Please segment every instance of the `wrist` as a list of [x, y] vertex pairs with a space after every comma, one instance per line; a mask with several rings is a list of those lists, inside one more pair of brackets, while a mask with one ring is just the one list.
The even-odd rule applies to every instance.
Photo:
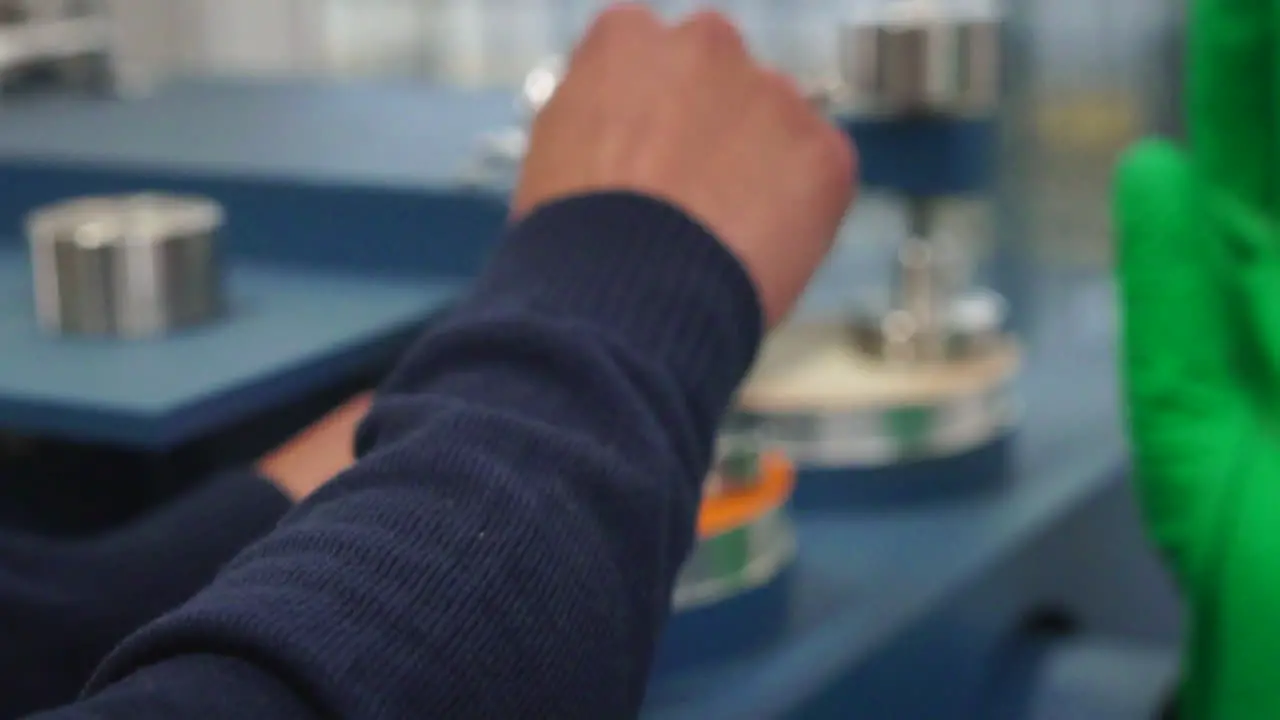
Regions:
[[281, 446], [261, 458], [255, 465], [255, 470], [294, 502], [299, 502], [355, 463], [354, 440], [356, 429], [366, 414], [371, 403], [371, 394], [362, 394], [332, 411]]
[[656, 198], [632, 192], [600, 192], [565, 198], [540, 207], [514, 226], [472, 291], [480, 305], [461, 305], [456, 316], [465, 321], [475, 306], [488, 313], [494, 308], [518, 308], [521, 313], [550, 314], [609, 336], [637, 358], [661, 366], [681, 382], [695, 404], [718, 413], [753, 361], [764, 331], [764, 318], [756, 287], [737, 257], [701, 224], [675, 206]]

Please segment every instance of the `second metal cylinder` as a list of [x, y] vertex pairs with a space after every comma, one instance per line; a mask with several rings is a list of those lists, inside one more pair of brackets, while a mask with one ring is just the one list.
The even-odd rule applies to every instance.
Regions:
[[37, 318], [43, 329], [60, 334], [134, 338], [151, 336], [210, 320], [223, 310], [223, 289], [216, 239], [224, 218], [220, 205], [204, 198], [153, 194], [119, 196], [81, 198], [38, 209], [29, 216], [27, 226], [33, 266]]

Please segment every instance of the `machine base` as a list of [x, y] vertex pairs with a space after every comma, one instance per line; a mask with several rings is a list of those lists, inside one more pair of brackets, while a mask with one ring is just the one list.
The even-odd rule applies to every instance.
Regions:
[[760, 650], [778, 638], [788, 626], [792, 580], [795, 574], [794, 566], [788, 566], [767, 583], [716, 603], [672, 614], [655, 656], [654, 675], [658, 677], [716, 664]]
[[806, 512], [837, 509], [889, 507], [950, 501], [983, 496], [1001, 491], [1009, 481], [1010, 459], [1015, 433], [1009, 432], [982, 445], [950, 457], [935, 457], [883, 466], [854, 468], [802, 468], [791, 506], [797, 511]]

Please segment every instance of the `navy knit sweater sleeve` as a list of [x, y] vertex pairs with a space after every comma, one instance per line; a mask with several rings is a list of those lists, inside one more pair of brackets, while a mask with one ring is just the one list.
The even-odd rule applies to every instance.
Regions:
[[467, 299], [404, 358], [360, 432], [361, 460], [291, 513], [274, 532], [233, 560], [203, 593], [125, 641], [100, 668], [84, 702], [51, 715], [58, 718], [623, 718], [639, 711], [655, 642], [666, 617], [673, 579], [692, 542], [695, 513], [717, 423], [761, 340], [761, 313], [751, 281], [728, 251], [686, 215], [656, 200], [620, 193], [573, 198], [542, 209], [513, 228]]
[[59, 706], [75, 698], [103, 657], [129, 634], [198, 593], [237, 552], [272, 529], [292, 504], [266, 480], [245, 471], [218, 475], [191, 492], [107, 535], [72, 542], [10, 533], [0, 534], [0, 718], [12, 718], [41, 709]]

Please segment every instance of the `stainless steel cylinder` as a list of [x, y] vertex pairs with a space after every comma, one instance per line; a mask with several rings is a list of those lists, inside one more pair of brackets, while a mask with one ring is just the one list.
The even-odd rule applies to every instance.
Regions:
[[27, 218], [27, 232], [32, 257], [37, 318], [43, 329], [60, 334], [138, 338], [152, 336], [211, 320], [223, 310], [223, 288], [216, 241], [225, 214], [219, 204], [205, 198], [156, 194], [80, 198], [41, 208]]
[[932, 364], [968, 361], [986, 356], [1000, 349], [1006, 342], [1007, 304], [1001, 296], [989, 290], [979, 288], [949, 297], [945, 305], [935, 306], [927, 316], [899, 307], [880, 308], [874, 307], [864, 308], [854, 315], [850, 328], [854, 347], [865, 357], [883, 362], [903, 364]]
[[995, 113], [998, 96], [999, 72], [1000, 22], [993, 8], [957, 10], [934, 0], [891, 0], [870, 11], [864, 11], [842, 26], [838, 37], [840, 72], [847, 109], [857, 114], [886, 115], [943, 114], [988, 116]]

